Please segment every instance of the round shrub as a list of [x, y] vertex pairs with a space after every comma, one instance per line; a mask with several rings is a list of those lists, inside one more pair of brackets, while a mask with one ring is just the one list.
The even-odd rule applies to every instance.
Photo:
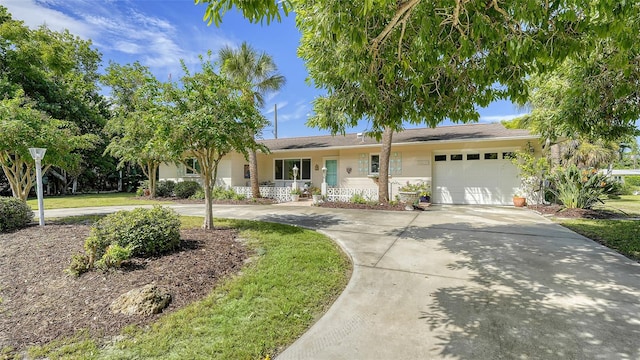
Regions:
[[33, 220], [34, 214], [26, 202], [20, 199], [12, 197], [0, 197], [0, 233], [4, 232], [8, 232], [25, 227]]
[[169, 197], [173, 195], [174, 188], [176, 184], [174, 181], [170, 180], [162, 180], [157, 183], [156, 187], [156, 191], [155, 195], [158, 197]]
[[203, 189], [198, 182], [194, 181], [183, 181], [179, 182], [175, 185], [173, 190], [176, 197], [180, 198], [185, 199], [189, 198], [194, 195], [199, 191]]
[[107, 248], [113, 244], [130, 251], [130, 256], [144, 257], [163, 253], [177, 248], [180, 241], [180, 220], [178, 214], [170, 208], [156, 206], [151, 209], [140, 208], [129, 211], [120, 211], [109, 215], [97, 222], [91, 229], [90, 235], [85, 242], [85, 249], [89, 255], [92, 263], [102, 258], [107, 253]]

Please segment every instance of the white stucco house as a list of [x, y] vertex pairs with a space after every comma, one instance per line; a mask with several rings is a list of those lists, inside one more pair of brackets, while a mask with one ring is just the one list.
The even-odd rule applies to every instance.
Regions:
[[[427, 181], [432, 185], [432, 202], [443, 204], [468, 204], [509, 205], [520, 184], [517, 168], [510, 162], [514, 151], [522, 150], [540, 153], [538, 137], [525, 130], [506, 129], [500, 124], [470, 124], [431, 128], [410, 129], [394, 134], [390, 160], [390, 192], [392, 199], [399, 188], [407, 182]], [[329, 200], [348, 200], [355, 192], [372, 199], [377, 199], [377, 176], [381, 143], [365, 135], [352, 133], [342, 136], [317, 136], [261, 140], [272, 152], [268, 154], [258, 153], [258, 172], [262, 195], [286, 201], [293, 181], [293, 167], [299, 169], [297, 183], [320, 187], [323, 180], [322, 167], [326, 168], [327, 195]], [[233, 153], [222, 160], [219, 167], [219, 185], [233, 187], [237, 192], [250, 194], [248, 163], [241, 154]], [[163, 164], [159, 170], [160, 180], [198, 180], [198, 175], [189, 173], [183, 165]]]

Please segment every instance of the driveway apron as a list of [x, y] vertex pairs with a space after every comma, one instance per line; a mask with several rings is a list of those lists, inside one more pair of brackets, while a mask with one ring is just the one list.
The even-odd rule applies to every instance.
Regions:
[[[421, 212], [392, 212], [269, 206], [214, 206], [214, 216], [286, 223], [316, 229], [334, 239], [352, 258], [354, 269], [349, 285], [325, 315], [291, 346], [278, 356], [279, 360], [296, 359], [640, 359], [640, 265], [600, 245], [527, 210], [503, 207], [459, 206], [436, 206]], [[175, 210], [186, 215], [204, 215], [203, 205], [175, 205]], [[75, 213], [99, 213], [105, 209], [78, 209]], [[64, 216], [64, 210], [49, 210], [45, 216]]]

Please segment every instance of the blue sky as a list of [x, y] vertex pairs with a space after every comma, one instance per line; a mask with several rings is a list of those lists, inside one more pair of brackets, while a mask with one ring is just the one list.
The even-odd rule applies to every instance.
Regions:
[[[0, 0], [0, 4], [8, 8], [14, 19], [23, 20], [27, 26], [36, 27], [45, 24], [53, 30], [67, 29], [72, 33], [84, 39], [91, 39], [94, 45], [101, 53], [104, 65], [111, 61], [121, 64], [137, 61], [149, 67], [159, 80], [166, 81], [170, 74], [174, 80], [181, 76], [180, 58], [193, 70], [199, 62], [198, 56], [210, 50], [215, 54], [220, 48], [227, 45], [237, 48], [244, 40], [260, 51], [264, 51], [271, 55], [288, 82], [282, 90], [266, 97], [265, 116], [272, 122], [274, 105], [278, 104], [278, 137], [309, 136], [323, 134], [328, 132], [304, 126], [308, 116], [312, 111], [312, 100], [323, 93], [305, 81], [308, 75], [303, 61], [295, 54], [301, 36], [295, 27], [295, 19], [291, 16], [284, 18], [283, 22], [260, 25], [251, 24], [238, 14], [231, 12], [226, 15], [220, 27], [209, 26], [203, 20], [205, 5], [194, 5], [193, 0]], [[506, 101], [499, 101], [480, 111], [481, 122], [494, 122], [504, 119], [509, 119], [525, 111]], [[362, 121], [360, 125], [350, 131], [359, 132], [367, 129], [366, 121]], [[273, 138], [273, 126], [264, 131], [264, 138]]]

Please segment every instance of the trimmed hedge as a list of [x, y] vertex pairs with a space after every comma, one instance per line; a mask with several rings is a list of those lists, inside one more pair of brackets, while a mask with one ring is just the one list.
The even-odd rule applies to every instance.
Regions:
[[185, 199], [189, 198], [195, 195], [197, 191], [202, 191], [202, 188], [198, 182], [194, 181], [182, 181], [175, 184], [173, 191], [176, 197], [180, 198]]
[[0, 197], [0, 233], [13, 231], [27, 226], [34, 219], [34, 213], [26, 203], [26, 202], [20, 199], [12, 197]]

